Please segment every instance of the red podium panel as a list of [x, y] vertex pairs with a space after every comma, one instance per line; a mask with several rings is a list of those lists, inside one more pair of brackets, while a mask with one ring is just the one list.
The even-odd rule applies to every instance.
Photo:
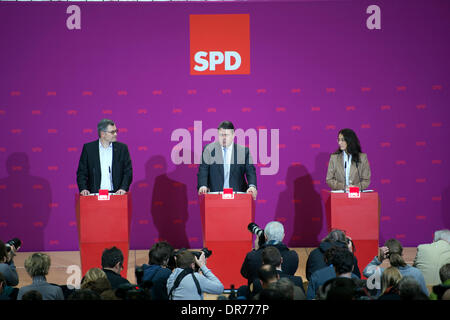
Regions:
[[98, 200], [98, 196], [84, 196], [76, 195], [76, 211], [79, 239], [82, 272], [83, 276], [90, 268], [96, 267], [101, 268], [101, 257], [104, 249], [116, 246], [121, 250], [124, 256], [124, 268], [120, 274], [126, 278], [127, 274], [129, 243], [130, 226], [131, 222], [131, 197], [129, 193], [125, 195], [110, 195], [110, 200]]
[[327, 223], [328, 232], [334, 229], [340, 229], [345, 231], [348, 236], [352, 238], [356, 249], [354, 253], [358, 260], [358, 265], [361, 271], [362, 271], [378, 252], [379, 242], [379, 217], [380, 209], [378, 192], [373, 192], [361, 193], [361, 198], [348, 198], [348, 193], [333, 193], [327, 190], [322, 190], [322, 197], [326, 207]]
[[231, 288], [231, 284], [235, 284], [235, 288], [248, 283], [241, 275], [240, 270], [243, 262], [247, 253], [252, 250], [252, 241], [253, 237], [252, 233], [248, 231], [247, 227], [249, 223], [254, 221], [254, 203], [251, 194], [235, 194], [233, 199], [222, 199], [222, 194], [207, 194], [201, 197], [200, 207], [201, 211], [203, 242], [204, 246], [213, 251], [212, 255], [207, 259], [207, 265], [223, 284], [226, 289]]

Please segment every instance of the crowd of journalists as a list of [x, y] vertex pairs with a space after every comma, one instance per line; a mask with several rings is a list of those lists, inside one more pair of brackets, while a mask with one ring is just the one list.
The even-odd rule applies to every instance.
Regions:
[[367, 266], [358, 266], [350, 236], [339, 230], [332, 230], [308, 256], [306, 263], [305, 279], [298, 275], [299, 255], [284, 243], [284, 227], [280, 222], [272, 221], [266, 225], [255, 242], [255, 248], [248, 252], [242, 264], [241, 273], [248, 283], [237, 288], [232, 285], [231, 290], [225, 289], [221, 281], [207, 265], [207, 257], [213, 253], [207, 250], [174, 249], [168, 241], [155, 242], [149, 249], [147, 264], [136, 266], [135, 273], [136, 283], [131, 283], [119, 274], [123, 269], [124, 256], [117, 247], [105, 248], [101, 257], [101, 268], [90, 268], [83, 276], [79, 287], [62, 284], [49, 283], [47, 279], [51, 264], [50, 256], [41, 252], [29, 253], [24, 263], [25, 270], [33, 282], [29, 285], [21, 285], [13, 258], [20, 247], [20, 239], [14, 239], [5, 243], [0, 240], [0, 300], [204, 300], [206, 293], [218, 300], [421, 300], [450, 300], [450, 230], [436, 230], [432, 242], [419, 245], [413, 263], [408, 265], [403, 258], [403, 247], [397, 239], [388, 239]]

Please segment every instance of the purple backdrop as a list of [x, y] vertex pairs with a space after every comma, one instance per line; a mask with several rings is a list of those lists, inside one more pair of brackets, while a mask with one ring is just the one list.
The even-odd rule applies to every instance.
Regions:
[[[276, 175], [262, 176], [258, 165], [259, 195], [256, 210], [256, 222], [262, 226], [276, 218], [286, 224], [286, 242], [293, 246], [314, 246], [326, 233], [325, 215], [319, 192], [326, 187], [325, 178], [329, 154], [337, 148], [336, 136], [339, 128], [350, 127], [357, 132], [372, 167], [371, 189], [379, 191], [381, 203], [380, 243], [395, 236], [407, 247], [430, 241], [434, 230], [450, 226], [449, 209], [450, 190], [449, 147], [449, 62], [450, 2], [428, 1], [375, 1], [381, 9], [381, 30], [368, 30], [366, 8], [373, 3], [364, 1], [257, 3], [76, 3], [81, 9], [81, 30], [68, 30], [66, 8], [73, 3], [0, 3], [1, 50], [0, 55], [0, 238], [5, 241], [14, 236], [24, 239], [23, 250], [79, 250], [73, 195], [77, 192], [75, 174], [83, 143], [97, 139], [96, 124], [102, 118], [112, 118], [120, 129], [118, 139], [129, 145], [134, 169], [131, 249], [148, 249], [157, 238], [167, 239], [177, 247], [202, 247], [200, 214], [196, 188], [197, 165], [173, 165], [170, 154], [176, 143], [171, 141], [171, 133], [179, 127], [193, 131], [194, 121], [202, 121], [203, 130], [216, 127], [221, 120], [230, 119], [240, 128], [280, 129], [280, 169]], [[189, 14], [245, 13], [250, 15], [251, 74], [238, 76], [189, 76]]]

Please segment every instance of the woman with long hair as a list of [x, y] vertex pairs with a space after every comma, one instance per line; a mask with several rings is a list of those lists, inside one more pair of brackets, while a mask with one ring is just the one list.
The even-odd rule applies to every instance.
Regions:
[[330, 157], [326, 179], [328, 186], [333, 190], [344, 190], [348, 193], [348, 188], [354, 186], [358, 187], [363, 191], [369, 186], [371, 174], [370, 166], [365, 153], [362, 153], [360, 142], [355, 132], [351, 129], [346, 128], [339, 131], [338, 136], [338, 143], [339, 147]]
[[403, 254], [403, 248], [400, 242], [396, 239], [387, 239], [383, 247], [379, 248], [379, 252], [377, 256], [367, 265], [363, 271], [363, 275], [369, 279], [373, 274], [376, 279], [377, 275], [374, 275], [377, 271], [378, 276], [382, 276], [385, 271], [385, 268], [380, 266], [385, 259], [389, 261], [389, 266], [397, 268], [403, 277], [410, 277], [414, 279], [420, 287], [425, 295], [429, 295], [423, 275], [420, 270], [414, 267], [407, 264], [404, 259]]

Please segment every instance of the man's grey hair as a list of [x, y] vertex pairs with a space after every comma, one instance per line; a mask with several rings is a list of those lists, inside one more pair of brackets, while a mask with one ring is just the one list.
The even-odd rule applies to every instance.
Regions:
[[264, 231], [266, 236], [267, 236], [267, 241], [271, 241], [272, 240], [282, 242], [284, 238], [285, 234], [283, 225], [279, 222], [277, 221], [273, 221], [268, 223], [265, 227]]
[[444, 230], [439, 230], [434, 233], [434, 242], [441, 240], [444, 240], [450, 243], [450, 230], [446, 229], [442, 229]]
[[114, 126], [115, 124], [112, 120], [108, 119], [103, 119], [98, 123], [97, 127], [98, 133], [99, 138], [101, 135], [101, 131], [106, 132], [109, 125]]

